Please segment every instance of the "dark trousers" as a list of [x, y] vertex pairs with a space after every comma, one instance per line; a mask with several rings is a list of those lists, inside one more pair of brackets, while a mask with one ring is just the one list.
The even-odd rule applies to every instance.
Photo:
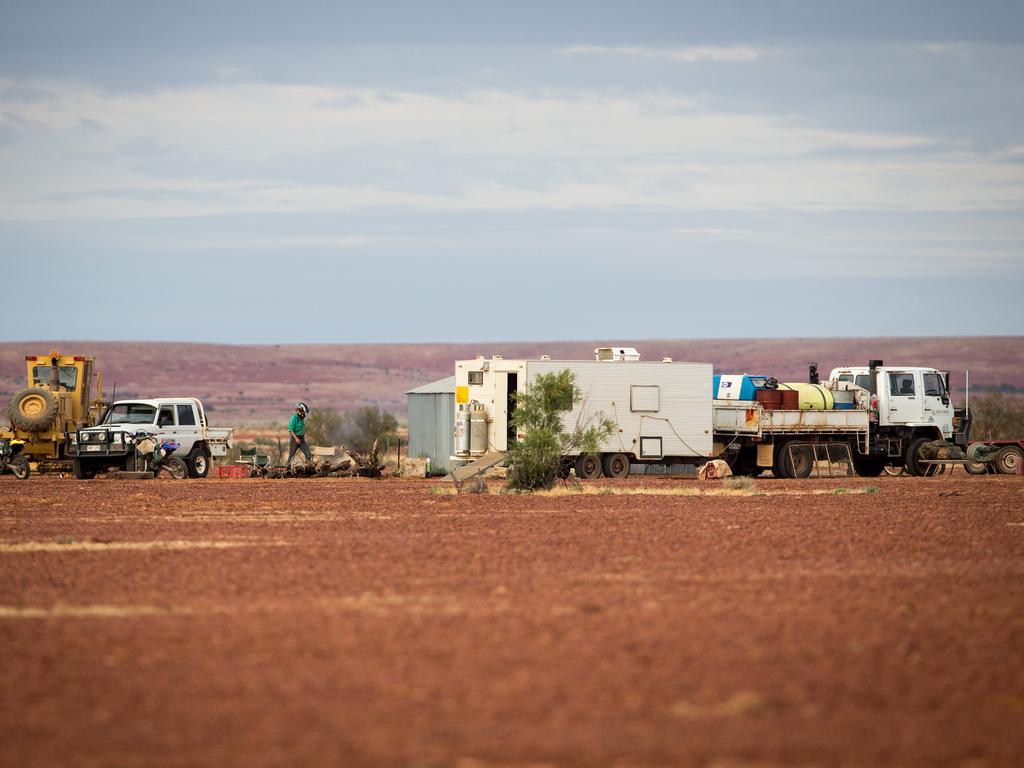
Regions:
[[304, 436], [298, 438], [298, 442], [291, 438], [290, 439], [290, 448], [287, 461], [285, 466], [289, 466], [297, 451], [301, 450], [307, 462], [311, 462], [311, 452], [305, 440]]

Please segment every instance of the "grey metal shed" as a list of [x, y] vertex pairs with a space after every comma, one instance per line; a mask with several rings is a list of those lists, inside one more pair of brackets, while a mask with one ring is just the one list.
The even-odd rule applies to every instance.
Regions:
[[455, 377], [451, 376], [405, 392], [408, 399], [408, 425], [409, 433], [408, 456], [413, 457], [428, 456], [433, 470], [449, 471], [449, 458], [454, 451], [455, 387]]

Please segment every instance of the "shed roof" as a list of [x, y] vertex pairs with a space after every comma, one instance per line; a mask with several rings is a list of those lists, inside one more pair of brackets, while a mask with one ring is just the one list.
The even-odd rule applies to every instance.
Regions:
[[455, 376], [453, 375], [407, 391], [405, 394], [409, 395], [414, 394], [455, 394]]

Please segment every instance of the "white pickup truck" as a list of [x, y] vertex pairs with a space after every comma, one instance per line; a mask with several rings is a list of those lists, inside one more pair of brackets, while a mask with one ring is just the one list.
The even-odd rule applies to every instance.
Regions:
[[162, 439], [170, 439], [180, 443], [180, 448], [174, 453], [185, 461], [190, 477], [203, 478], [209, 473], [211, 456], [223, 456], [232, 445], [233, 427], [209, 427], [203, 405], [197, 398], [157, 398], [157, 399], [117, 401], [111, 405], [97, 425], [79, 430], [72, 436], [70, 450], [74, 463], [74, 475], [80, 479], [92, 479], [98, 471], [114, 467], [124, 470], [135, 455], [131, 437], [140, 431]]

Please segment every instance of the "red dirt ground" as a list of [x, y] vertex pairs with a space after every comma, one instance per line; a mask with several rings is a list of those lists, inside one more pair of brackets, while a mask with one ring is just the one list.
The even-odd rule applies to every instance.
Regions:
[[957, 476], [930, 479], [758, 481], [758, 495], [643, 495], [640, 490], [718, 491], [717, 484], [663, 478], [606, 483], [615, 493], [559, 496], [443, 495], [434, 480], [92, 481], [0, 478], [0, 766], [387, 765], [414, 766], [603, 765], [1020, 765], [1024, 760], [1024, 484], [1016, 477]]

